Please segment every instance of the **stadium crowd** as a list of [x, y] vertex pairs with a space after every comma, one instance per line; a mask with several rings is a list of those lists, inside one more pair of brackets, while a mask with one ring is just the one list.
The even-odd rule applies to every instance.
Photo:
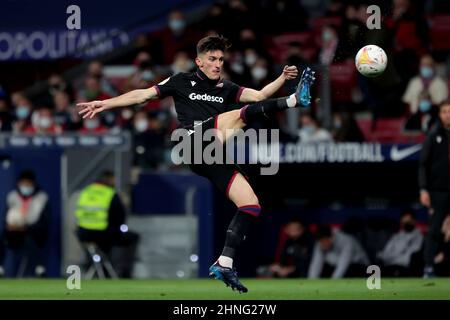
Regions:
[[[224, 76], [245, 86], [259, 88], [271, 81], [284, 65], [295, 65], [301, 69], [308, 65], [326, 72], [321, 79], [331, 85], [331, 114], [326, 118], [319, 98], [307, 116], [300, 115], [294, 131], [288, 127], [285, 115], [280, 115], [276, 122], [265, 125], [283, 129], [285, 139], [304, 141], [347, 141], [414, 142], [402, 136], [406, 131], [425, 132], [436, 123], [437, 105], [448, 97], [449, 48], [435, 40], [439, 34], [439, 21], [436, 14], [449, 9], [442, 1], [433, 1], [427, 5], [419, 1], [407, 0], [381, 1], [380, 5], [383, 13], [381, 30], [369, 30], [366, 25], [368, 4], [357, 1], [324, 1], [319, 3], [293, 0], [261, 1], [230, 0], [216, 2], [209, 7], [201, 18], [193, 21], [176, 9], [169, 14], [167, 27], [149, 34], [142, 34], [135, 40], [133, 50], [105, 66], [98, 59], [88, 63], [82, 76], [74, 79], [66, 79], [56, 72], [47, 79], [47, 91], [31, 97], [19, 91], [10, 93], [0, 89], [0, 130], [4, 132], [36, 134], [59, 134], [65, 132], [78, 132], [84, 134], [126, 131], [132, 132], [135, 139], [136, 164], [146, 167], [156, 167], [164, 158], [162, 150], [169, 145], [169, 134], [177, 126], [171, 101], [153, 102], [133, 108], [106, 113], [98, 119], [81, 119], [74, 106], [76, 102], [105, 99], [133, 89], [147, 88], [176, 73], [192, 71], [195, 67], [195, 42], [206, 34], [218, 33], [228, 37], [233, 44], [224, 64]], [[388, 53], [390, 64], [384, 75], [375, 81], [357, 74], [353, 64], [354, 55], [359, 48], [368, 43], [378, 44]], [[132, 65], [134, 69], [125, 79], [105, 75], [105, 68], [118, 65]], [[398, 119], [396, 131], [386, 137], [385, 118]], [[291, 92], [294, 83], [288, 83], [279, 95]], [[320, 97], [324, 94], [319, 84], [313, 96]], [[262, 25], [260, 21], [272, 21]]]

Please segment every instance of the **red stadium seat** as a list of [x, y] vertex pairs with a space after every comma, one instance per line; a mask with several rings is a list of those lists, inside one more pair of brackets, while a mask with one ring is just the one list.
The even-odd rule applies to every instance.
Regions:
[[335, 63], [329, 66], [329, 78], [331, 83], [332, 97], [332, 102], [347, 102], [352, 100], [352, 92], [356, 84], [356, 70], [354, 66], [354, 62], [350, 60], [340, 63]]
[[342, 18], [340, 17], [320, 17], [322, 18], [318, 18], [312, 19], [310, 21], [310, 25], [311, 27], [314, 31], [316, 33], [320, 32], [325, 25], [334, 25], [339, 27], [342, 23]]
[[276, 36], [275, 35], [272, 39], [273, 44], [277, 47], [288, 47], [290, 43], [294, 42], [298, 42], [302, 44], [309, 44], [312, 40], [310, 32], [297, 32], [295, 33], [287, 33]]
[[449, 39], [450, 31], [450, 15], [446, 14], [447, 15], [437, 15], [433, 16], [429, 19], [430, 23], [430, 28], [429, 30], [432, 48], [437, 51], [445, 51], [450, 52], [450, 43]]
[[372, 119], [358, 119], [357, 122], [358, 125], [365, 137], [368, 142], [393, 143], [420, 143], [424, 141], [425, 136], [422, 132], [417, 132], [405, 133], [403, 129], [406, 119], [402, 117], [403, 118], [388, 118], [380, 119], [376, 120], [374, 129], [372, 130]]
[[271, 55], [275, 62], [279, 63], [283, 63], [289, 55], [289, 47], [292, 42], [296, 42], [300, 43], [300, 48], [302, 52], [304, 58], [308, 61], [312, 61], [316, 55], [318, 50], [316, 46], [310, 33], [308, 32], [298, 32], [294, 33], [287, 33], [265, 39], [269, 47], [267, 50], [270, 55]]

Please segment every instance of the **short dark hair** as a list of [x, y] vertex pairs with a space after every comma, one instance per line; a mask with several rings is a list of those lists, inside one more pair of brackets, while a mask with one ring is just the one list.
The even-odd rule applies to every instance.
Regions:
[[294, 223], [295, 224], [299, 224], [304, 227], [305, 227], [305, 223], [304, 222], [300, 217], [294, 216], [290, 218], [287, 223], [288, 224]]
[[231, 45], [227, 38], [224, 37], [220, 35], [210, 35], [212, 36], [207, 36], [198, 41], [197, 48], [197, 54], [205, 53], [209, 51], [214, 51], [219, 50], [225, 52]]
[[330, 227], [327, 225], [321, 225], [317, 227], [316, 238], [319, 240], [327, 238], [329, 238], [332, 236], [332, 232]]
[[411, 208], [405, 208], [401, 213], [401, 217], [405, 217], [403, 216], [409, 215], [414, 219], [416, 219], [416, 215], [415, 211]]
[[36, 182], [36, 177], [34, 171], [30, 170], [25, 170], [21, 172], [18, 178], [18, 181], [26, 180], [30, 181], [34, 183]]
[[101, 172], [97, 179], [97, 182], [105, 184], [107, 184], [107, 183], [110, 179], [114, 179], [114, 172], [111, 170], [105, 170]]
[[439, 104], [439, 111], [443, 106], [450, 105], [450, 100], [447, 100], [443, 101], [443, 102]]

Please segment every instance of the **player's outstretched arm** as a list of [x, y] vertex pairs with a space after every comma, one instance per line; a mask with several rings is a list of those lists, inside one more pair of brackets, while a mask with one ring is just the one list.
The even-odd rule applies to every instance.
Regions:
[[149, 100], [157, 98], [158, 94], [155, 88], [153, 87], [146, 89], [139, 89], [131, 91], [116, 97], [110, 99], [79, 103], [77, 105], [78, 108], [80, 108], [79, 114], [84, 116], [82, 118], [93, 118], [97, 114], [105, 110], [120, 107], [130, 106], [143, 103]]
[[258, 90], [247, 88], [244, 89], [240, 97], [240, 102], [247, 103], [255, 102], [260, 101], [267, 99], [273, 95], [277, 91], [282, 87], [286, 80], [290, 80], [296, 78], [298, 74], [298, 70], [296, 66], [285, 66], [280, 76], [275, 80], [267, 85], [262, 89]]

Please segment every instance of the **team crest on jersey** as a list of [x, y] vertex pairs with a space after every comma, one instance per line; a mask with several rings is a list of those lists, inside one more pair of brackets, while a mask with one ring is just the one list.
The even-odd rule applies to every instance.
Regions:
[[216, 87], [221, 88], [223, 87], [223, 82], [222, 82], [218, 84], [217, 83]]

